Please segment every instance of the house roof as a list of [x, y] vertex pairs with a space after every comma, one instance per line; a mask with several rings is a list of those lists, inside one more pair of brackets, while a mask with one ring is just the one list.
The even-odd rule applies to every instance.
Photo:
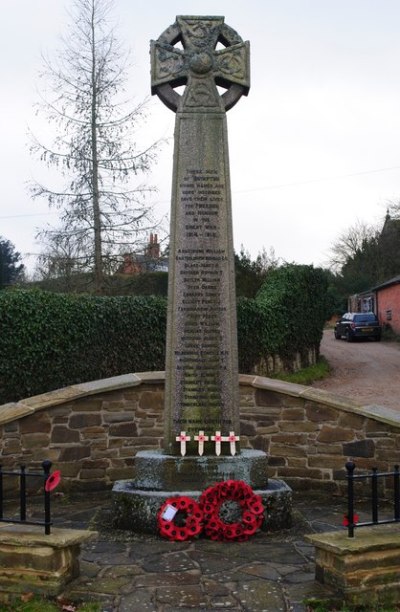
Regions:
[[348, 297], [351, 299], [355, 299], [357, 298], [370, 297], [374, 290], [373, 288], [371, 289], [370, 289], [353, 294]]
[[398, 275], [374, 287], [373, 288], [374, 291], [388, 287], [392, 285], [399, 284], [400, 282], [400, 275]]

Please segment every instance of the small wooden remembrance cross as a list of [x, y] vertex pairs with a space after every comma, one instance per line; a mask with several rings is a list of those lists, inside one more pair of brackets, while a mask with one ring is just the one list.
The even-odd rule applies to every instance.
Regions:
[[204, 442], [206, 442], [209, 440], [209, 436], [205, 435], [203, 430], [198, 432], [200, 433], [196, 436], [194, 436], [194, 440], [198, 442], [198, 453], [201, 457], [202, 456], [204, 452]]
[[186, 442], [190, 441], [191, 437], [186, 435], [186, 432], [182, 431], [176, 438], [176, 442], [180, 442], [180, 452], [182, 456], [185, 456], [186, 452]]
[[229, 434], [227, 442], [228, 440], [230, 444], [230, 449], [231, 455], [235, 455], [236, 453], [236, 442], [238, 442], [240, 438], [238, 435], [237, 437], [233, 431], [232, 430]]
[[218, 457], [221, 453], [221, 443], [223, 440], [223, 436], [222, 436], [220, 431], [216, 431], [215, 434], [216, 435], [211, 436], [211, 440], [215, 442], [215, 453]]

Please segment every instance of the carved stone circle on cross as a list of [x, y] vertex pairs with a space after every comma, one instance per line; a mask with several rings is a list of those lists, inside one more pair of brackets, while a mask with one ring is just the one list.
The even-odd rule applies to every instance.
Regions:
[[[225, 24], [223, 17], [206, 17], [178, 16], [175, 23], [165, 30], [157, 40], [151, 42], [151, 61], [152, 93], [157, 95], [171, 111], [188, 111], [201, 108], [205, 110], [230, 110], [242, 95], [247, 95], [250, 86], [249, 43], [243, 41], [236, 31]], [[186, 84], [183, 96], [176, 92], [175, 88]], [[220, 96], [217, 86], [227, 90]], [[180, 43], [182, 48], [175, 46]], [[216, 47], [220, 44], [221, 48]]]

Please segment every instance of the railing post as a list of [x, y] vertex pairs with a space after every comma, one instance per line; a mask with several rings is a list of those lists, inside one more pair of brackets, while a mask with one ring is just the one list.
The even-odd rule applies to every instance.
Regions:
[[396, 521], [400, 521], [400, 478], [399, 465], [395, 465], [394, 468], [394, 518]]
[[354, 537], [354, 481], [353, 474], [355, 467], [354, 461], [349, 460], [345, 465], [347, 471], [348, 489], [348, 510], [347, 514], [348, 522], [348, 537]]
[[50, 534], [51, 517], [50, 496], [50, 492], [46, 490], [46, 483], [50, 475], [50, 471], [52, 464], [51, 460], [46, 460], [42, 462], [42, 467], [44, 471], [44, 505], [45, 521], [44, 519], [45, 525], [45, 534], [48, 535]]
[[373, 468], [372, 469], [371, 481], [372, 491], [372, 522], [377, 525], [378, 521], [378, 480], [377, 467]]
[[26, 518], [26, 480], [25, 465], [21, 465], [20, 468], [20, 520], [25, 522]]

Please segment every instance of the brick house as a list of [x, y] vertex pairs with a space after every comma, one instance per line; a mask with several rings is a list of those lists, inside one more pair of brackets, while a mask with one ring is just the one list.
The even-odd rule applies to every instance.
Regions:
[[376, 298], [374, 290], [369, 290], [364, 292], [363, 292], [349, 296], [348, 301], [348, 312], [376, 312], [376, 306], [375, 302]]
[[118, 270], [117, 274], [132, 276], [140, 274], [144, 272], [168, 271], [168, 258], [161, 255], [160, 246], [157, 234], [150, 233], [149, 241], [145, 248], [144, 253], [125, 253], [123, 256], [123, 261]]
[[400, 334], [400, 275], [399, 275], [373, 288], [375, 294], [376, 310], [379, 320], [382, 325], [388, 324], [396, 334]]
[[[384, 326], [389, 324], [395, 333], [400, 335], [400, 274], [383, 282], [369, 290], [349, 296], [348, 301], [348, 312], [373, 312], [378, 316], [380, 323]], [[388, 209], [379, 238], [379, 243], [382, 253], [386, 253], [393, 254], [386, 263], [390, 264], [385, 268], [388, 274], [395, 274], [399, 268], [399, 260], [397, 256], [400, 237], [400, 219], [391, 217]]]

